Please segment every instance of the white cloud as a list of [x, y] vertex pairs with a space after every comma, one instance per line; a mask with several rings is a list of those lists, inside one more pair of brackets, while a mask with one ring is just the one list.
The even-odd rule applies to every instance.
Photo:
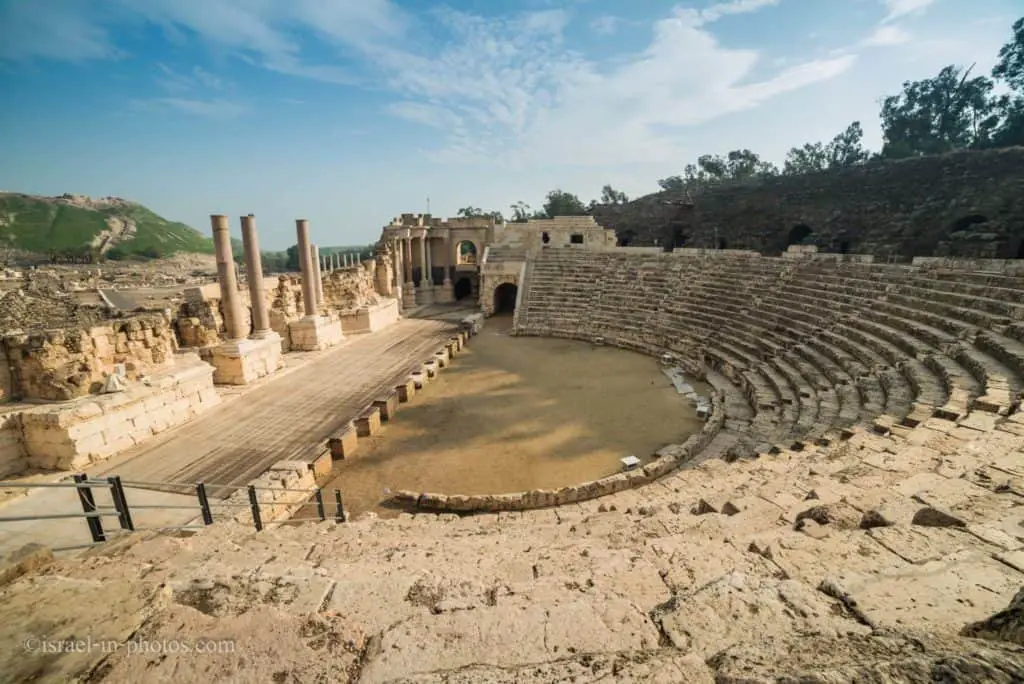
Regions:
[[[374, 86], [390, 92], [396, 100], [385, 109], [389, 114], [438, 130], [436, 159], [514, 163], [614, 164], [678, 159], [684, 153], [689, 127], [757, 106], [769, 99], [838, 76], [856, 61], [852, 54], [803, 61], [796, 55], [768, 77], [753, 80], [754, 68], [772, 68], [757, 51], [722, 47], [708, 29], [716, 20], [776, 6], [780, 0], [729, 0], [699, 10], [676, 8], [668, 17], [654, 23], [651, 43], [639, 52], [617, 55], [611, 64], [592, 61], [564, 45], [563, 32], [571, 16], [561, 9], [485, 18], [448, 9], [431, 10], [421, 19], [412, 19], [389, 0], [338, 2], [312, 0], [110, 0], [135, 21], [159, 26], [185, 40], [200, 40], [216, 50], [281, 73], [335, 83], [353, 83], [358, 73], [331, 54], [359, 57], [360, 69], [372, 71]], [[152, 103], [201, 116], [227, 119], [245, 112], [245, 107], [202, 92], [222, 88], [219, 78], [200, 69], [182, 75], [164, 67], [160, 76], [166, 95]], [[410, 31], [414, 21], [438, 21], [445, 32], [434, 32], [424, 25]], [[313, 43], [319, 54], [329, 57], [311, 63], [308, 47]], [[441, 44], [415, 40], [420, 36], [449, 39]], [[99, 57], [107, 52], [82, 50], [79, 55]], [[608, 29], [613, 21], [596, 24]]]
[[188, 114], [218, 120], [226, 120], [233, 119], [249, 111], [249, 106], [223, 98], [221, 91], [229, 87], [220, 77], [198, 66], [194, 66], [188, 73], [182, 73], [162, 63], [157, 63], [156, 83], [167, 95], [146, 100], [135, 101], [136, 107], [148, 109], [171, 109]]
[[888, 12], [882, 22], [890, 22], [901, 17], [912, 14], [921, 13], [934, 3], [934, 0], [882, 0]]
[[910, 34], [899, 27], [890, 25], [883, 25], [878, 27], [869, 37], [864, 40], [864, 44], [868, 46], [879, 46], [877, 47], [902, 45], [910, 42], [911, 38]]
[[673, 15], [654, 24], [654, 39], [644, 51], [618, 60], [613, 68], [591, 62], [538, 34], [525, 18], [493, 20], [453, 13], [448, 24], [457, 38], [432, 58], [392, 52], [385, 63], [394, 89], [431, 104], [429, 118], [422, 109], [410, 110], [406, 118], [425, 124], [439, 109], [457, 115], [466, 125], [463, 130], [451, 131], [448, 124], [437, 124], [447, 132], [447, 142], [438, 153], [442, 159], [474, 161], [502, 159], [515, 163], [615, 164], [657, 162], [682, 156], [687, 128], [758, 105], [772, 97], [833, 78], [851, 67], [857, 57], [847, 54], [830, 59], [804, 61], [761, 81], [748, 82], [761, 57], [756, 51], [722, 48], [704, 26], [713, 19], [774, 4], [766, 0], [741, 0], [712, 7], [699, 16], [691, 10], [677, 10]]
[[727, 2], [716, 3], [707, 8], [698, 11], [699, 16], [703, 23], [710, 23], [716, 21], [724, 16], [749, 13], [767, 7], [773, 6], [778, 4], [781, 0], [731, 0]]

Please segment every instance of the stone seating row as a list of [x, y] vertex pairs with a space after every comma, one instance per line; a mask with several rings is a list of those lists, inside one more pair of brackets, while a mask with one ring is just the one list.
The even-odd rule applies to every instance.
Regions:
[[[920, 403], [964, 416], [970, 403], [1002, 390], [1005, 404], [1014, 400], [1012, 388], [1024, 363], [1024, 346], [1016, 338], [1000, 335], [1017, 309], [1007, 295], [989, 283], [960, 287], [946, 281], [933, 292], [927, 289], [928, 277], [908, 275], [905, 267], [821, 267], [770, 259], [692, 259], [595, 253], [548, 254], [533, 265], [524, 304], [532, 333], [547, 326], [591, 336], [658, 337], [654, 350], [670, 348], [704, 352], [736, 386], [742, 386], [756, 412], [753, 420], [765, 429], [767, 439], [815, 438], [828, 429], [886, 413], [898, 420]], [[999, 350], [1002, 360], [967, 341], [981, 326], [990, 326], [989, 351]], [[987, 309], [981, 316], [966, 313], [964, 303]], [[1024, 325], [1010, 330], [1024, 338]]]

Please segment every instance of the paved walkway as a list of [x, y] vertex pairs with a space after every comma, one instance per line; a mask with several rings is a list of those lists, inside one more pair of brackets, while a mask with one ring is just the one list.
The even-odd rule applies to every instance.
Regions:
[[[433, 353], [456, 329], [450, 321], [405, 318], [382, 331], [369, 335], [349, 338], [342, 346], [325, 352], [307, 364], [259, 386], [193, 420], [162, 439], [144, 444], [109, 461], [90, 474], [99, 475], [119, 474], [125, 481], [225, 484], [244, 485], [280, 460], [307, 460], [323, 451], [327, 438], [368, 405], [383, 389], [394, 385]], [[209, 493], [227, 495], [227, 490]]]

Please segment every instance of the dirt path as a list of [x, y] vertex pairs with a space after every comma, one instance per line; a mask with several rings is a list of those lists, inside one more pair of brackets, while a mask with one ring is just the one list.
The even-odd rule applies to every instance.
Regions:
[[452, 364], [373, 438], [361, 438], [354, 459], [334, 462], [336, 477], [326, 486], [342, 490], [350, 514], [373, 510], [383, 517], [396, 512], [379, 507], [385, 488], [455, 493], [499, 493], [572, 484], [617, 472], [620, 458], [633, 453], [646, 461], [650, 453], [668, 443], [680, 441], [701, 427], [691, 402], [678, 395], [654, 359], [639, 354], [567, 340], [508, 336], [509, 318], [495, 317]]

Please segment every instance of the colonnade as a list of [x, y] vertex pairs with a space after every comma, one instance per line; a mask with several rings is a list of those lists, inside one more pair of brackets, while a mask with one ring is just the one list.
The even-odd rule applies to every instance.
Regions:
[[[454, 247], [449, 233], [445, 231], [438, 236], [431, 236], [427, 229], [421, 230], [409, 230], [403, 235], [392, 237], [390, 241], [395, 288], [405, 307], [436, 303], [449, 303], [454, 301], [452, 278], [452, 272], [457, 262], [454, 252]], [[442, 243], [443, 262], [436, 267], [443, 269], [443, 277], [439, 282], [435, 275], [434, 252], [433, 246], [438, 242]]]

